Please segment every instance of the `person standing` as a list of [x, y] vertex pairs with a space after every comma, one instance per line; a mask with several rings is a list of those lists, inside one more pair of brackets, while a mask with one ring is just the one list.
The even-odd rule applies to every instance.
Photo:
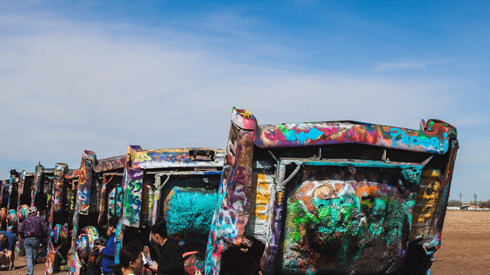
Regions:
[[143, 265], [142, 258], [141, 246], [138, 241], [132, 241], [127, 245], [122, 248], [119, 255], [119, 263], [113, 266], [113, 271], [115, 275], [131, 275], [140, 274], [140, 271]]
[[14, 262], [15, 260], [15, 247], [17, 240], [17, 236], [7, 231], [0, 231], [0, 248], [1, 248], [5, 251], [6, 249], [6, 255], [9, 260], [9, 264], [10, 270], [15, 270]]
[[40, 243], [42, 238], [49, 234], [49, 229], [46, 223], [42, 218], [37, 216], [37, 209], [35, 206], [29, 207], [28, 216], [29, 217], [24, 220], [19, 228], [18, 232], [19, 236], [24, 239], [24, 245], [25, 249], [27, 270], [26, 275], [32, 275], [35, 262]]
[[153, 265], [149, 266], [149, 269], [153, 272], [165, 275], [183, 275], [185, 274], [183, 257], [180, 248], [176, 243], [171, 240], [167, 239], [167, 229], [165, 219], [159, 218], [156, 222], [151, 229], [151, 235], [152, 239], [160, 248], [160, 257], [158, 261]]
[[115, 234], [117, 226], [118, 220], [117, 216], [110, 219], [108, 224], [103, 226], [103, 228], [107, 229], [107, 235], [109, 238], [105, 247], [103, 246], [95, 246], [102, 254], [102, 269], [103, 275], [108, 275], [112, 274], [112, 269], [114, 265], [115, 249], [116, 249]]

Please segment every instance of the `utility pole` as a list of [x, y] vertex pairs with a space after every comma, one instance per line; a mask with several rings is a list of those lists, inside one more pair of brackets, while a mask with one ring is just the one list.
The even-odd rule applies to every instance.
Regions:
[[477, 208], [477, 196], [475, 191], [474, 195], [475, 203], [475, 211]]
[[460, 198], [460, 202], [462, 206], [462, 194], [461, 191], [459, 194]]

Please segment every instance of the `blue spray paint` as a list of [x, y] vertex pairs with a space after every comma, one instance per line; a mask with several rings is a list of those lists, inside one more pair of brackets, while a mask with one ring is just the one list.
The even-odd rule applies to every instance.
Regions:
[[209, 191], [202, 188], [182, 188], [176, 187], [173, 189], [174, 193], [168, 203], [168, 211], [166, 219], [168, 232], [170, 235], [175, 233], [182, 234], [186, 234], [191, 233], [199, 235], [208, 235], [217, 201], [217, 192], [210, 190]]

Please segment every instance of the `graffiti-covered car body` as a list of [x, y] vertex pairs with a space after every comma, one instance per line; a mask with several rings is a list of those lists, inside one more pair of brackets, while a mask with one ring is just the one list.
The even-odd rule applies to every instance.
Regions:
[[414, 274], [429, 267], [430, 256], [439, 246], [454, 163], [458, 145], [455, 127], [438, 120], [423, 121], [420, 130], [415, 130], [349, 121], [294, 123], [258, 125], [254, 116], [246, 110], [233, 109], [230, 133], [226, 150], [227, 156], [219, 191], [218, 204], [213, 219], [206, 256], [206, 274], [232, 274], [247, 269], [249, 275], [261, 271], [265, 274], [396, 274]]
[[6, 230], [7, 228], [7, 216], [8, 210], [7, 212], [9, 192], [10, 179], [5, 179], [1, 181], [0, 198], [0, 224], [1, 230]]
[[[225, 154], [223, 150], [204, 148], [186, 148], [142, 150], [140, 146], [129, 145], [128, 149], [124, 180], [124, 204], [122, 216], [122, 222], [127, 232], [131, 228], [146, 228], [146, 235], [159, 216], [166, 219], [169, 237], [177, 241], [184, 252], [197, 251], [204, 255], [211, 222], [216, 202], [218, 188], [223, 166]], [[122, 237], [124, 242], [130, 241], [119, 231], [115, 234]], [[149, 238], [142, 236], [143, 240]]]
[[20, 182], [18, 186], [18, 187], [17, 210], [21, 205], [26, 205], [30, 206], [32, 203], [31, 191], [34, 183], [35, 172], [29, 172], [23, 171], [20, 175]]
[[[17, 172], [14, 168], [10, 171], [10, 175], [8, 195], [7, 208], [9, 211], [13, 209], [15, 211], [17, 210], [18, 204], [18, 200], [21, 193], [20, 190], [22, 187], [22, 171], [21, 173]], [[9, 225], [12, 226], [12, 224]]]
[[52, 274], [60, 271], [64, 271], [68, 269], [68, 264], [67, 260], [70, 241], [70, 235], [71, 223], [74, 214], [75, 194], [79, 178], [79, 169], [69, 169], [68, 165], [64, 163], [56, 163], [54, 170], [51, 192], [51, 202], [48, 220], [48, 226], [50, 230], [50, 235], [48, 239], [47, 250], [47, 254], [45, 266], [45, 274]]
[[50, 214], [52, 193], [54, 176], [54, 168], [46, 168], [39, 162], [35, 169], [35, 172], [31, 196], [31, 206], [36, 206], [42, 217], [48, 220]]
[[8, 188], [4, 189], [2, 186], [2, 197], [6, 193], [6, 205], [4, 205], [8, 214], [8, 230], [12, 230], [15, 234], [18, 227], [19, 223], [23, 221], [23, 216], [19, 218], [19, 211], [23, 205], [29, 206], [31, 202], [30, 190], [33, 183], [34, 173], [29, 173], [24, 171], [18, 172], [13, 168], [10, 172], [11, 176], [8, 182]]
[[[71, 274], [79, 274], [82, 267], [86, 274], [96, 273], [100, 268], [97, 264], [97, 252], [94, 248], [95, 242], [101, 238], [97, 228], [106, 223], [109, 218], [113, 216], [119, 216], [122, 201], [122, 173], [124, 169], [125, 157], [124, 155], [100, 159], [97, 159], [96, 153], [89, 150], [85, 150], [82, 156], [75, 196], [75, 202], [72, 221], [73, 230], [70, 247], [68, 254], [68, 272]], [[112, 196], [113, 200], [109, 200]]]

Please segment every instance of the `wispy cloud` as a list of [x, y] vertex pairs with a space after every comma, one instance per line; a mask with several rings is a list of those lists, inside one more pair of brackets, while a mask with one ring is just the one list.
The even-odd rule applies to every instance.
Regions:
[[[190, 47], [188, 41], [178, 41], [182, 36], [169, 32], [167, 36], [146, 38], [136, 35], [117, 36], [124, 31], [124, 26], [107, 26], [50, 18], [14, 17], [0, 17], [0, 116], [4, 118], [1, 127], [12, 131], [2, 136], [0, 147], [0, 177], [6, 177], [13, 164], [25, 163], [20, 169], [32, 170], [39, 159], [48, 167], [61, 161], [77, 168], [84, 148], [93, 150], [102, 157], [124, 154], [128, 144], [139, 144], [146, 148], [160, 148], [193, 146], [224, 147], [228, 131], [231, 107], [247, 108], [257, 116], [260, 123], [349, 119], [416, 128], [419, 122], [412, 119], [414, 113], [420, 118], [429, 118], [446, 111], [453, 103], [442, 95], [454, 84], [435, 80], [374, 78], [352, 75], [340, 77], [324, 73], [300, 73], [283, 69], [244, 64], [223, 59], [221, 50], [203, 50], [199, 45]], [[438, 98], [438, 104], [428, 108], [420, 103], [420, 98]], [[12, 29], [20, 26], [23, 31], [13, 33]]]
[[412, 61], [390, 62], [384, 62], [380, 63], [374, 67], [373, 71], [385, 71], [389, 70], [406, 69], [422, 69], [430, 65], [441, 64], [446, 63], [446, 61], [440, 60], [433, 60], [429, 61]]

